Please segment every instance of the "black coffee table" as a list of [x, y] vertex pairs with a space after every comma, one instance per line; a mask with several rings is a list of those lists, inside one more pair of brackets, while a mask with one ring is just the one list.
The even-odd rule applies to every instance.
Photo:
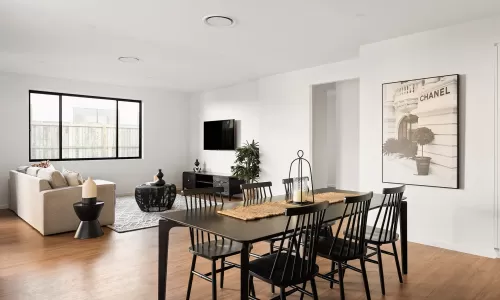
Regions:
[[77, 202], [73, 204], [75, 212], [81, 221], [79, 226], [75, 234], [74, 238], [81, 239], [86, 239], [99, 237], [104, 234], [98, 219], [105, 202], [97, 201], [98, 202], [86, 204], [88, 203]]
[[135, 190], [135, 198], [138, 205], [141, 210], [145, 212], [159, 212], [171, 209], [172, 205], [173, 205], [176, 198], [176, 186], [173, 184], [166, 184], [162, 186], [153, 186], [144, 184], [136, 187]]

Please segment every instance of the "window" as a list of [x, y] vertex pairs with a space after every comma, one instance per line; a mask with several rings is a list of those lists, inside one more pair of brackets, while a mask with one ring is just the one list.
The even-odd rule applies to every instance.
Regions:
[[142, 105], [141, 101], [100, 97], [76, 95], [36, 91], [30, 91], [30, 161], [51, 160], [77, 160], [142, 158]]

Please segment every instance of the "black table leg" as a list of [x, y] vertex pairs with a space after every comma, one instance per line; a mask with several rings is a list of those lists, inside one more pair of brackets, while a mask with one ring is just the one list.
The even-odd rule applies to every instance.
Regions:
[[407, 202], [402, 200], [401, 205], [401, 240], [400, 240], [402, 256], [402, 268], [403, 274], [407, 274], [408, 272], [408, 252], [407, 245], [408, 247], [407, 236]]
[[168, 257], [169, 235], [170, 229], [176, 227], [180, 227], [180, 225], [174, 222], [165, 220], [166, 219], [160, 219], [159, 224], [159, 246], [158, 269], [158, 300], [165, 300], [166, 298], [167, 269]]
[[243, 244], [240, 256], [241, 256], [240, 269], [241, 267], [241, 274], [240, 299], [245, 300], [249, 299], [249, 248], [249, 244], [247, 243], [243, 243]]

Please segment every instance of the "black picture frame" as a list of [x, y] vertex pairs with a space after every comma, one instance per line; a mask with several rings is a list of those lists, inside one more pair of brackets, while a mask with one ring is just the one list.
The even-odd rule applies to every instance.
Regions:
[[[460, 74], [450, 74], [444, 75], [426, 77], [413, 79], [382, 83], [382, 96], [382, 119], [381, 117], [382, 127], [381, 137], [382, 145], [381, 151], [382, 177], [382, 183], [411, 185], [415, 186], [451, 189], [460, 189], [461, 171], [460, 161], [461, 159], [461, 151], [460, 142], [461, 144], [460, 109], [461, 96], [460, 93], [461, 87], [460, 78]], [[384, 151], [383, 146], [385, 142], [384, 140], [385, 128], [385, 115], [384, 104], [386, 101], [386, 86], [394, 84], [404, 84], [404, 83], [420, 81], [425, 82], [425, 80], [440, 78], [453, 77], [456, 79], [456, 127], [456, 146], [457, 150], [455, 159], [456, 161], [456, 173], [454, 182], [454, 186], [445, 186], [437, 184], [423, 184], [408, 182], [404, 182], [405, 180], [398, 181], [390, 180], [385, 180], [384, 175]], [[395, 126], [394, 130], [399, 132], [400, 128]], [[420, 103], [421, 98], [417, 99]], [[424, 175], [415, 175], [418, 176], [426, 176]], [[418, 155], [418, 147], [417, 149], [417, 157]], [[441, 123], [436, 125], [442, 125]]]

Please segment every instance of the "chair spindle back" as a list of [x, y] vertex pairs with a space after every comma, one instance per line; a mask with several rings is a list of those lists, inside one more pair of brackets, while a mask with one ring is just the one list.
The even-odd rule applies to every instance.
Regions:
[[[405, 190], [405, 185], [399, 187], [389, 188], [384, 188], [383, 191], [384, 198], [381, 206], [378, 211], [374, 226], [370, 235], [370, 240], [373, 240], [374, 233], [378, 230], [382, 230], [378, 236], [378, 242], [385, 241], [396, 241], [397, 237], [397, 230], [399, 218], [401, 207], [401, 203], [403, 198], [403, 194]], [[382, 220], [380, 220], [382, 215], [383, 210], [384, 211], [383, 215]]]
[[241, 184], [241, 188], [243, 195], [244, 201], [244, 205], [258, 204], [270, 199], [273, 195], [271, 190], [272, 182], [260, 182], [258, 183]]
[[[302, 279], [310, 276], [314, 269], [316, 261], [318, 240], [320, 233], [326, 210], [329, 206], [328, 202], [321, 202], [315, 204], [290, 208], [286, 209], [285, 214], [288, 218], [287, 224], [284, 230], [272, 269], [270, 275], [271, 279], [276, 272], [281, 273], [281, 281], [286, 281], [285, 274], [292, 274], [290, 279]], [[285, 257], [285, 262], [284, 266], [277, 263]], [[297, 259], [300, 259], [300, 266], [297, 270]], [[288, 245], [284, 247], [284, 240], [288, 240]]]
[[[364, 255], [365, 249], [365, 237], [368, 214], [373, 192], [370, 192], [366, 194], [353, 196], [347, 196], [344, 201], [346, 205], [344, 211], [343, 216], [339, 223], [336, 233], [329, 251], [329, 255], [332, 255], [333, 251], [341, 258], [344, 257], [356, 257]], [[339, 237], [340, 232], [343, 225], [346, 225], [346, 231], [344, 238]]]
[[[194, 212], [198, 209], [206, 207], [214, 207], [218, 205], [218, 201], [223, 205], [223, 200], [221, 194], [225, 189], [222, 187], [214, 187], [212, 188], [203, 188], [183, 190], [181, 191], [181, 195], [184, 196], [187, 210], [193, 212]], [[221, 238], [224, 242], [224, 238], [218, 236], [204, 231], [199, 229], [194, 228], [190, 228], [190, 232], [191, 246], [194, 248], [196, 245], [205, 243], [206, 242], [217, 241]]]

